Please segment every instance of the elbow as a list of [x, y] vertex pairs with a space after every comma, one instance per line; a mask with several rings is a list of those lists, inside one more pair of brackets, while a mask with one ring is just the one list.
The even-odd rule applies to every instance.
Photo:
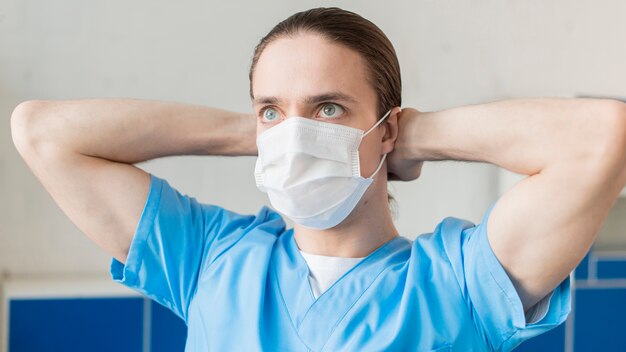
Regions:
[[41, 128], [41, 117], [47, 105], [46, 101], [38, 100], [25, 101], [16, 106], [12, 112], [10, 122], [11, 136], [14, 144], [19, 153], [22, 155], [31, 150], [36, 149], [42, 139], [45, 128]]
[[616, 164], [617, 166], [618, 182], [621, 190], [626, 184], [626, 102], [614, 101], [616, 106], [615, 105], [616, 114], [615, 112], [616, 126], [615, 147], [617, 158]]
[[614, 101], [616, 106], [617, 123], [619, 124], [619, 130], [621, 135], [623, 139], [626, 139], [626, 102], [618, 101]]
[[595, 153], [593, 153], [595, 161], [594, 164], [599, 165], [611, 174], [614, 179], [623, 187], [626, 182], [626, 103], [616, 100], [606, 99], [606, 109], [604, 114], [607, 123], [603, 125], [602, 140], [596, 143]]
[[626, 103], [616, 100], [608, 100], [610, 120], [609, 127], [607, 133], [608, 137], [607, 138], [607, 150], [614, 154], [617, 159], [622, 161], [622, 165], [626, 165]]

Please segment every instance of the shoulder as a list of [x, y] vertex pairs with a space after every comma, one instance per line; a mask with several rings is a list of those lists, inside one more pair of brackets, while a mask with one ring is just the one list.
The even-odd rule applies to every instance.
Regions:
[[282, 216], [272, 209], [264, 205], [254, 214], [248, 214], [238, 213], [218, 206], [207, 204], [202, 204], [206, 210], [206, 214], [219, 212], [219, 216], [206, 215], [206, 231], [214, 233], [212, 240], [211, 249], [208, 255], [210, 263], [236, 245], [240, 247], [250, 245], [260, 246], [264, 244], [268, 246], [273, 246], [274, 242], [286, 231], [286, 224]]
[[[445, 277], [452, 279], [459, 285], [463, 291], [466, 284], [466, 263], [468, 246], [467, 245], [470, 239], [477, 237], [480, 225], [466, 219], [452, 216], [448, 216], [443, 219], [437, 224], [432, 232], [422, 234], [416, 237], [412, 246], [412, 260], [415, 264], [420, 266], [420, 270], [424, 270], [424, 266], [430, 267], [430, 270], [436, 270]], [[432, 277], [433, 280], [442, 278]]]
[[448, 259], [451, 257], [457, 257], [460, 253], [464, 243], [478, 227], [475, 223], [465, 219], [451, 216], [448, 216], [439, 222], [431, 233], [425, 233], [417, 236], [413, 244], [413, 250], [424, 252], [430, 254], [434, 257], [444, 257]]
[[170, 231], [180, 232], [185, 231], [191, 237], [199, 236], [198, 244], [202, 243], [205, 251], [204, 255], [209, 263], [243, 240], [273, 241], [285, 231], [286, 223], [280, 214], [266, 205], [262, 205], [256, 212], [251, 213], [226, 208], [216, 204], [200, 201], [195, 197], [182, 193], [165, 179], [152, 175], [150, 208], [154, 208], [156, 215], [155, 222], [167, 225]]
[[261, 206], [259, 210], [255, 213], [248, 213], [232, 210], [212, 203], [199, 201], [195, 197], [184, 194], [170, 184], [167, 180], [151, 174], [151, 185], [149, 198], [152, 198], [153, 205], [164, 210], [170, 209], [179, 212], [187, 217], [194, 217], [201, 216], [205, 227], [205, 231], [232, 231], [239, 228], [243, 230], [258, 229], [264, 229], [270, 231], [275, 231], [279, 229], [283, 229], [286, 225], [281, 215], [272, 209], [265, 205]]

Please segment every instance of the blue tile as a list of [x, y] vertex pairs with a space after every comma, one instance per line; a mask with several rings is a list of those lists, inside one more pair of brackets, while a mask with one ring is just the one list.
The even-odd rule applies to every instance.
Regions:
[[184, 321], [168, 309], [153, 301], [151, 303], [151, 352], [169, 352], [184, 351], [185, 344], [187, 333], [187, 328]]
[[563, 352], [565, 349], [565, 323], [562, 324], [547, 332], [536, 337], [526, 341], [518, 346], [515, 350], [515, 352]]
[[142, 326], [143, 298], [91, 298], [87, 299], [12, 299], [9, 303], [9, 352], [48, 351], [81, 352], [85, 351], [96, 352], [114, 351], [121, 352], [140, 352], [142, 348]]
[[626, 288], [599, 289], [597, 288], [576, 289], [575, 306], [575, 326], [574, 347], [575, 351], [626, 351], [626, 339], [624, 332], [626, 325], [625, 321], [626, 313]]
[[597, 279], [626, 279], [626, 260], [604, 260], [600, 259], [597, 263]]

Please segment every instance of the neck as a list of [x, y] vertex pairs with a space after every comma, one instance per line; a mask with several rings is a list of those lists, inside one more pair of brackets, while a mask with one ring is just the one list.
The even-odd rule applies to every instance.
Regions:
[[357, 258], [366, 256], [390, 240], [398, 236], [388, 205], [386, 183], [386, 178], [380, 178], [371, 185], [350, 215], [340, 224], [330, 229], [324, 230], [317, 230], [304, 227], [294, 224], [294, 236], [299, 249], [306, 253], [328, 256]]

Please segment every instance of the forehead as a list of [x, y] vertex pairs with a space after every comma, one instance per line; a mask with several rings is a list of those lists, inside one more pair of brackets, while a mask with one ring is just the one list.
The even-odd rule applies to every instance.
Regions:
[[258, 60], [253, 76], [252, 88], [254, 96], [271, 96], [286, 100], [298, 99], [330, 92], [339, 92], [350, 95], [361, 102], [375, 97], [375, 93], [368, 81], [368, 76], [365, 62], [359, 53], [343, 45], [332, 42], [317, 34], [309, 33], [303, 33], [292, 36], [284, 36], [270, 43], [264, 50]]

